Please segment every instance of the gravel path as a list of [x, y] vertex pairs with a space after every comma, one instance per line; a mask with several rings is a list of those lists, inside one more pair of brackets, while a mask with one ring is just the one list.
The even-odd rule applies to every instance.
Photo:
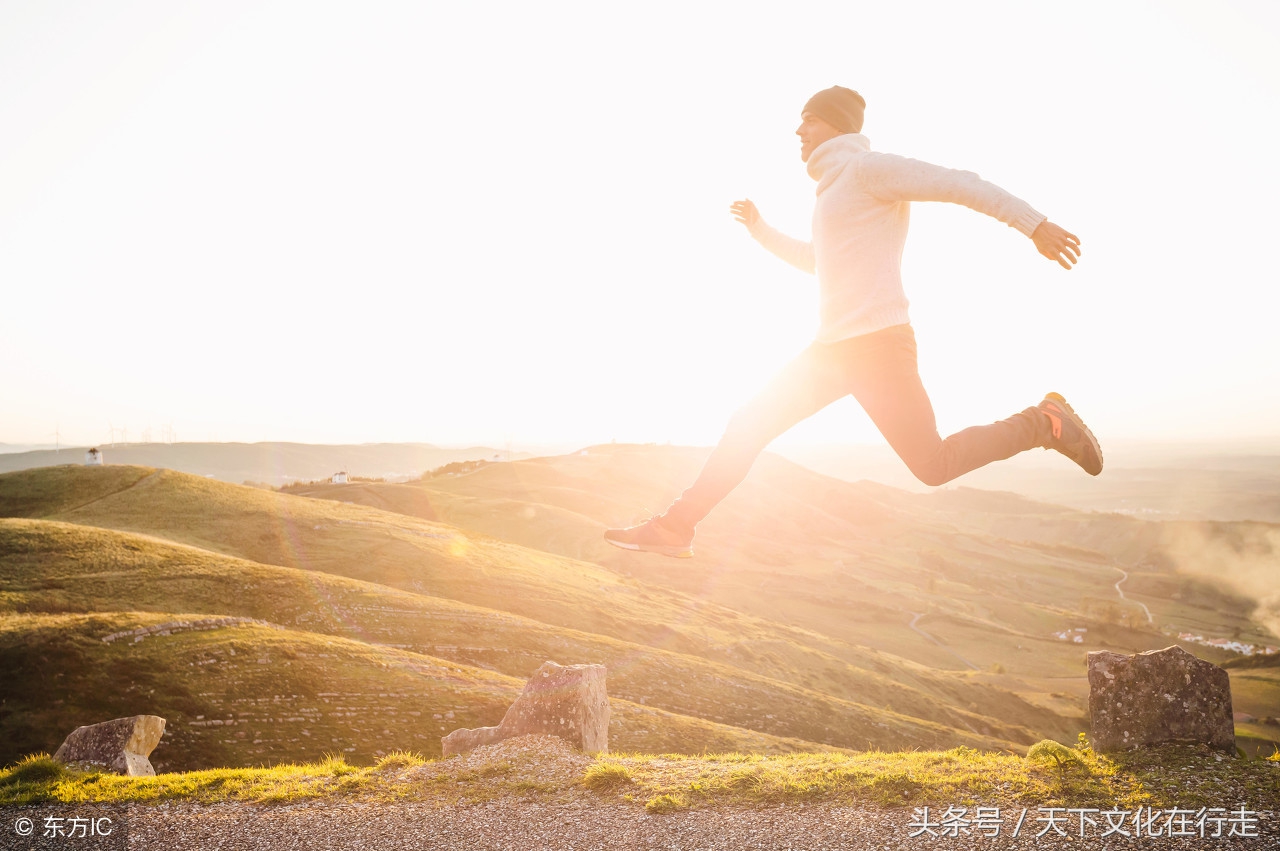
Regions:
[[[790, 805], [750, 810], [730, 808], [648, 815], [641, 806], [585, 801], [560, 804], [543, 804], [514, 800], [442, 808], [422, 803], [381, 804], [317, 802], [301, 805], [271, 806], [241, 804], [130, 806], [122, 813], [128, 841], [81, 839], [21, 839], [12, 832], [16, 816], [27, 815], [39, 826], [47, 814], [70, 817], [68, 808], [5, 808], [0, 847], [18, 849], [163, 849], [167, 851], [277, 851], [309, 849], [372, 851], [519, 849], [558, 851], [604, 851], [608, 849], [709, 849], [784, 849], [822, 851], [895, 851], [899, 849], [1190, 849], [1195, 848], [1280, 849], [1280, 833], [1273, 818], [1262, 823], [1259, 838], [1211, 839], [1101, 838], [1099, 829], [1082, 838], [1034, 838], [1041, 825], [1028, 823], [1018, 838], [1004, 836], [911, 837], [912, 810], [883, 810], [822, 805]], [[76, 812], [102, 815], [110, 811], [85, 809]], [[122, 814], [118, 809], [112, 824], [119, 825]]]

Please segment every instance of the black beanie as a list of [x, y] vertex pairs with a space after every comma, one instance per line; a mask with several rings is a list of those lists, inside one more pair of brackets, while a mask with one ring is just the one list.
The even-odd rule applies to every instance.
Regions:
[[817, 93], [811, 97], [802, 109], [802, 114], [807, 112], [817, 116], [844, 133], [857, 133], [861, 131], [864, 117], [865, 101], [862, 96], [855, 91], [841, 86], [834, 86]]

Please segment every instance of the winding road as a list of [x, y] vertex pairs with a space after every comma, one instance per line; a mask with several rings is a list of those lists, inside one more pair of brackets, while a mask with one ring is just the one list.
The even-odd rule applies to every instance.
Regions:
[[908, 625], [909, 628], [968, 666], [971, 670], [980, 670], [978, 666], [963, 657], [945, 645], [935, 637], [916, 626], [918, 620], [927, 613], [909, 612], [914, 616]]
[[1145, 614], [1148, 623], [1153, 623], [1153, 617], [1148, 607], [1142, 602], [1127, 598], [1120, 586], [1124, 582], [1129, 578], [1128, 572], [1116, 566], [1115, 569], [1120, 572], [1121, 578], [1115, 584], [1116, 591], [1122, 601], [1127, 601], [1134, 602], [1141, 607]]

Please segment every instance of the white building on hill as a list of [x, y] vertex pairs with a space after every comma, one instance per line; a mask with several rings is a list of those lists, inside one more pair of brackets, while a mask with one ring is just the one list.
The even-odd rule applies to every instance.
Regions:
[[1060, 640], [1079, 644], [1083, 643], [1087, 632], [1087, 628], [1079, 627], [1081, 628], [1067, 629], [1060, 632], [1054, 633], [1054, 637]]
[[331, 482], [335, 484], [344, 484], [348, 483], [348, 474], [344, 471], [336, 472], [332, 477]]
[[104, 464], [103, 458], [102, 454], [98, 448], [94, 447], [87, 451], [85, 457], [85, 465], [90, 466], [100, 466]]

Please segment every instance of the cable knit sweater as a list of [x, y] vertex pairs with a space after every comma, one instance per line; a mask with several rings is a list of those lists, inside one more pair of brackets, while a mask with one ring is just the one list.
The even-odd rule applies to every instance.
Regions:
[[962, 204], [1004, 222], [1029, 237], [1045, 218], [1023, 201], [973, 173], [949, 169], [894, 155], [870, 151], [868, 138], [861, 134], [844, 134], [822, 143], [812, 152], [806, 168], [817, 184], [811, 243], [788, 237], [758, 218], [749, 233], [767, 249], [801, 270], [818, 275], [820, 290], [820, 326], [817, 339], [826, 344], [908, 322], [908, 305], [901, 278], [901, 259], [907, 233], [910, 201], [943, 201]]

